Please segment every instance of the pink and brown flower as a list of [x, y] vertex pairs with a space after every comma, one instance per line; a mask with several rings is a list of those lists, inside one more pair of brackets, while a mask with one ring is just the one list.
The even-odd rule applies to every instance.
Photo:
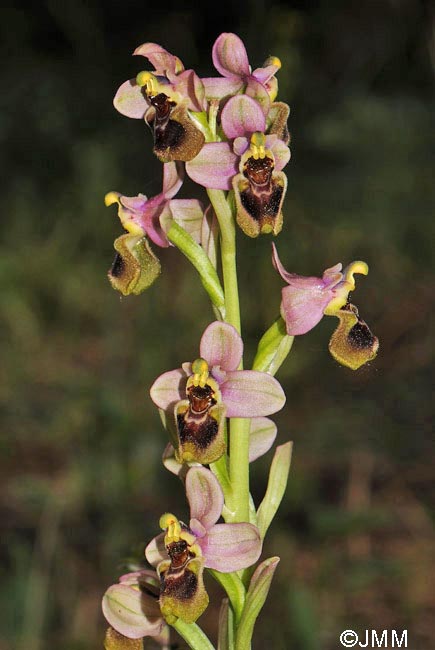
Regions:
[[224, 427], [225, 417], [255, 418], [272, 414], [281, 409], [285, 402], [285, 395], [278, 381], [266, 373], [249, 370], [238, 370], [243, 351], [243, 342], [235, 328], [226, 323], [216, 321], [207, 327], [200, 341], [200, 358], [191, 363], [184, 363], [181, 368], [167, 372], [157, 378], [150, 390], [151, 398], [158, 407], [169, 413], [174, 413], [177, 435], [176, 459], [180, 462], [196, 462], [207, 464], [216, 460], [224, 453], [226, 446]]
[[365, 322], [359, 318], [358, 309], [348, 301], [349, 293], [355, 289], [355, 274], [368, 275], [368, 265], [361, 261], [354, 261], [342, 271], [342, 264], [340, 263], [324, 271], [322, 278], [302, 276], [287, 272], [280, 261], [275, 245], [273, 244], [272, 262], [287, 286], [282, 289], [281, 314], [285, 322], [288, 336], [305, 334], [317, 325], [324, 315], [335, 316], [339, 319], [339, 323], [330, 340], [329, 349], [332, 355], [339, 363], [355, 370], [376, 356], [379, 346], [379, 340], [374, 336]]

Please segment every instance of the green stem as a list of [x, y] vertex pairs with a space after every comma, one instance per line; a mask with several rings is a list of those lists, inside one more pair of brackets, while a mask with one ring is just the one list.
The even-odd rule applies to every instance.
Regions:
[[222, 573], [213, 569], [208, 569], [209, 572], [224, 589], [227, 594], [237, 623], [240, 619], [242, 614], [245, 601], [246, 593], [245, 588], [237, 573]]
[[173, 624], [173, 626], [180, 635], [188, 643], [190, 650], [216, 650], [208, 638], [201, 629], [195, 624], [189, 624], [179, 619]]
[[241, 331], [238, 286], [236, 262], [236, 235], [235, 224], [232, 212], [226, 200], [225, 194], [222, 190], [208, 189], [207, 192], [216, 214], [220, 227], [222, 267], [224, 283], [226, 316], [225, 321], [234, 326], [240, 334]]
[[[236, 257], [236, 230], [234, 216], [224, 192], [220, 190], [208, 189], [207, 192], [216, 214], [220, 226], [222, 270], [224, 282], [225, 302], [225, 321], [232, 325], [241, 333], [241, 329]], [[242, 418], [234, 418], [230, 420], [229, 472], [231, 487], [231, 493], [227, 501], [227, 506], [232, 513], [232, 522], [249, 522], [249, 437], [250, 421]], [[242, 361], [239, 368], [243, 367]]]
[[229, 471], [232, 489], [230, 502], [228, 506], [233, 513], [232, 522], [249, 522], [249, 442], [250, 420], [243, 418], [232, 418], [230, 428], [230, 442]]

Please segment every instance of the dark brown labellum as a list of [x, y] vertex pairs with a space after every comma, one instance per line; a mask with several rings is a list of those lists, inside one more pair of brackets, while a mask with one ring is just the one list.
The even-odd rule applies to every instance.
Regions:
[[205, 138], [203, 134], [194, 124], [188, 113], [185, 103], [178, 104], [162, 92], [157, 95], [148, 97], [151, 107], [145, 116], [145, 120], [152, 130], [154, 137], [154, 152], [162, 162], [178, 161], [188, 161], [193, 159], [199, 152], [204, 144]]
[[181, 445], [188, 443], [193, 443], [196, 448], [201, 449], [206, 449], [211, 444], [218, 434], [219, 424], [213, 417], [207, 413], [197, 416], [189, 409], [184, 415], [180, 414], [177, 415], [177, 420], [178, 432]]
[[124, 261], [122, 257], [119, 253], [116, 253], [111, 268], [109, 272], [112, 277], [117, 278], [121, 277], [125, 269], [125, 265]]

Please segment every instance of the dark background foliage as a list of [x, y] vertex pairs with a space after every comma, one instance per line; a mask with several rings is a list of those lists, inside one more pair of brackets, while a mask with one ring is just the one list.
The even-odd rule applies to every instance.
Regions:
[[[201, 332], [213, 316], [192, 269], [174, 249], [160, 252], [164, 271], [154, 286], [139, 298], [120, 299], [104, 277], [113, 255], [112, 242], [121, 231], [114, 209], [105, 209], [102, 198], [108, 190], [152, 195], [160, 190], [161, 166], [152, 158], [150, 135], [140, 122], [117, 115], [110, 102], [118, 85], [145, 66], [129, 54], [144, 41], [157, 41], [203, 75], [212, 73], [210, 48], [220, 31], [236, 31], [245, 41], [254, 68], [271, 53], [281, 57], [280, 97], [291, 104], [292, 160], [287, 169], [289, 181], [284, 230], [277, 243], [284, 265], [299, 273], [316, 274], [340, 260], [365, 259], [371, 268], [368, 278], [360, 277], [354, 299], [382, 343], [378, 359], [355, 374], [337, 365], [327, 353], [327, 342], [334, 324], [328, 319], [306, 337], [300, 337], [278, 376], [288, 395], [287, 407], [277, 416], [280, 441], [294, 439], [294, 461], [286, 497], [266, 543], [265, 556], [277, 554], [282, 558], [269, 600], [259, 620], [254, 648], [335, 650], [342, 629], [408, 629], [409, 648], [428, 650], [435, 635], [433, 491], [434, 445], [431, 427], [433, 346], [430, 331], [435, 283], [432, 254], [435, 199], [434, 114], [435, 27], [433, 5], [415, 0], [321, 1], [214, 3], [200, 8], [184, 3], [86, 2], [82, 0], [47, 0], [31, 10], [22, 3], [3, 3], [1, 17], [2, 78], [0, 140], [3, 213], [0, 289], [0, 332], [4, 344], [0, 369], [1, 439], [1, 556], [0, 650], [85, 650], [102, 647], [101, 595], [156, 532], [160, 514], [169, 508], [185, 518], [186, 504], [178, 482], [159, 463], [165, 435], [147, 392], [156, 375], [196, 356]], [[277, 315], [282, 284], [270, 264], [270, 238], [249, 241], [239, 232], [244, 332], [248, 361], [253, 358], [256, 339]], [[253, 465], [252, 490], [257, 503], [264, 493], [271, 453]], [[212, 637], [216, 632], [216, 609], [210, 607], [200, 621]], [[209, 587], [218, 604], [220, 593], [210, 580]]]

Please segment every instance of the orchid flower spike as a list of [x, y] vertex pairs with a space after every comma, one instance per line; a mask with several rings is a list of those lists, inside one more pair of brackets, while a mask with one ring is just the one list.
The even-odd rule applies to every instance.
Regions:
[[185, 70], [179, 58], [171, 54], [159, 45], [152, 43], [146, 43], [136, 48], [133, 54], [143, 56], [154, 66], [154, 70], [140, 72], [137, 77], [122, 84], [115, 95], [114, 106], [121, 113], [131, 118], [144, 119], [153, 132], [154, 142], [154, 152], [163, 163], [176, 160], [185, 161], [192, 159], [200, 151], [205, 139], [194, 118], [195, 113], [203, 112], [206, 107], [204, 88], [202, 82], [193, 70]]
[[357, 261], [353, 262], [342, 271], [342, 264], [338, 264], [324, 271], [322, 278], [301, 276], [286, 271], [279, 258], [275, 245], [271, 244], [273, 248], [272, 260], [276, 269], [287, 285], [282, 290], [281, 315], [285, 322], [288, 336], [304, 334], [317, 325], [324, 315], [336, 316], [340, 321], [330, 340], [329, 349], [333, 357], [341, 364], [355, 370], [367, 362], [375, 358], [379, 347], [379, 340], [374, 336], [365, 322], [359, 317], [357, 308], [348, 301], [349, 293], [355, 289], [355, 273], [368, 275], [368, 267], [365, 262]]
[[224, 503], [224, 496], [218, 480], [210, 470], [200, 466], [189, 468], [186, 477], [186, 493], [190, 507], [190, 519], [188, 527], [171, 514], [167, 513], [161, 517], [160, 523], [165, 532], [153, 539], [147, 547], [145, 553], [148, 561], [156, 568], [161, 580], [160, 603], [161, 612], [168, 622], [173, 621], [173, 617], [178, 617], [187, 622], [192, 622], [198, 618], [207, 606], [208, 598], [202, 579], [203, 568], [210, 568], [225, 573], [235, 572], [248, 567], [255, 563], [261, 554], [262, 545], [258, 529], [250, 523], [216, 523], [221, 515]]
[[179, 462], [198, 462], [202, 464], [208, 464], [215, 461], [225, 452], [226, 446], [224, 427], [226, 417], [254, 418], [269, 415], [281, 409], [285, 402], [285, 395], [278, 381], [266, 373], [249, 370], [237, 370], [243, 353], [243, 342], [235, 328], [226, 323], [215, 321], [207, 327], [200, 341], [200, 357], [192, 363], [184, 363], [181, 368], [167, 372], [157, 378], [150, 390], [151, 398], [157, 406], [170, 414], [174, 413], [178, 442], [176, 457]]

